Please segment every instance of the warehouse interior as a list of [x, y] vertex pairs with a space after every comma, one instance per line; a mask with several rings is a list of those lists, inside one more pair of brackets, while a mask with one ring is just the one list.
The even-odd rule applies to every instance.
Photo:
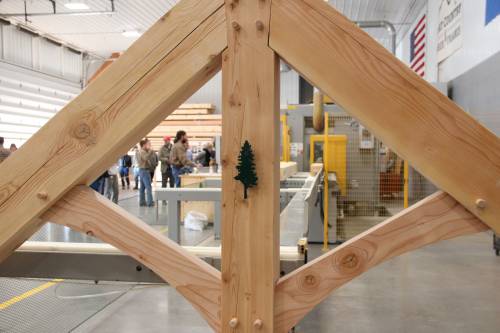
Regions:
[[[115, 88], [127, 84], [128, 77], [118, 77], [112, 70], [127, 61], [127, 54], [155, 55], [156, 49], [139, 48], [156, 26], [178, 15], [176, 5], [191, 15], [204, 0], [0, 0], [0, 252], [9, 254], [0, 258], [0, 332], [177, 332], [213, 332], [214, 326], [175, 283], [167, 283], [162, 272], [151, 267], [146, 250], [133, 243], [139, 259], [119, 248], [129, 240], [118, 228], [104, 240], [97, 231], [107, 228], [105, 221], [115, 219], [112, 208], [98, 216], [74, 209], [81, 217], [72, 219], [60, 211], [66, 202], [86, 202], [87, 196], [66, 191], [32, 220], [34, 233], [15, 240], [15, 247], [3, 244], [2, 234], [23, 233], [24, 229], [9, 230], [12, 216], [23, 193], [9, 194], [18, 181], [13, 164], [29, 173], [51, 167], [49, 162], [29, 160], [22, 150], [38, 146], [42, 154], [55, 154], [67, 144], [62, 128], [56, 139], [43, 130], [58, 120], [84, 139], [54, 170], [72, 162], [81, 148], [85, 155], [101, 139], [111, 146], [129, 129], [124, 126], [117, 135], [101, 135], [112, 122], [95, 130], [71, 125], [76, 111], [88, 112], [88, 123], [97, 124], [92, 111], [133, 109], [122, 124], [137, 123], [150, 106], [134, 101], [148, 93], [131, 89], [127, 100], [87, 106], [77, 98], [98, 90], [114, 93], [111, 87], [98, 85], [114, 75]], [[365, 123], [351, 113], [357, 113], [322, 90], [277, 52], [280, 57], [278, 68], [279, 129], [277, 124], [279, 167], [264, 172], [276, 175], [277, 218], [279, 275], [298, 274], [327, 254], [363, 240], [371, 247], [371, 231], [382, 233], [384, 224], [404, 216], [430, 198], [455, 197], [461, 208], [462, 200], [424, 175], [436, 176], [432, 169], [420, 167], [420, 159], [387, 143], [369, 129], [396, 123], [388, 118]], [[259, 172], [260, 141], [237, 147], [238, 177], [244, 187], [227, 188], [227, 154], [235, 137], [229, 137], [239, 125], [230, 118], [223, 90], [226, 55], [222, 53], [222, 66], [192, 94], [176, 96], [174, 109], [150, 127], [137, 125], [145, 134], [121, 151], [114, 148], [106, 151], [113, 163], [103, 164], [96, 151], [92, 179], [76, 178], [70, 186], [90, 186], [99, 198], [99, 207], [118, 204], [117, 216], [128, 218], [155, 237], [218, 270], [224, 271], [224, 222], [232, 211], [226, 207], [226, 197], [230, 191], [242, 196], [235, 209], [240, 209], [267, 175], [255, 175], [254, 158]], [[392, 248], [383, 253], [380, 265], [352, 277], [286, 330], [270, 329], [257, 318], [251, 330], [235, 317], [222, 332], [488, 332], [500, 332], [500, 241], [488, 219], [472, 211], [481, 225], [473, 232], [462, 231], [452, 235], [423, 235], [424, 240], [410, 252], [420, 235], [408, 236], [408, 249]], [[480, 144], [492, 149], [488, 157], [497, 168], [491, 170], [479, 160], [469, 172], [471, 180], [486, 174], [497, 181], [489, 193], [494, 200], [500, 191], [498, 139], [500, 123], [500, 0], [289, 0], [294, 5], [329, 6], [342, 14], [385, 49], [383, 55], [394, 57], [412, 71], [421, 86], [393, 87], [374, 86], [370, 98], [404, 88], [425, 93], [429, 88], [452, 101], [493, 138]], [[427, 152], [439, 151], [430, 135], [423, 138], [425, 115], [415, 114], [418, 124], [409, 130], [402, 146], [422, 145]], [[453, 120], [462, 134], [433, 122], [435, 132], [450, 130], [454, 139], [441, 144], [459, 155], [469, 146], [467, 128], [459, 118]], [[366, 62], [364, 70], [382, 81], [389, 69]], [[390, 118], [389, 100], [368, 108]], [[324, 39], [324, 48], [301, 50], [308, 56], [325, 51], [336, 41]], [[225, 0], [228, 12], [253, 0]], [[52, 200], [51, 193], [41, 191], [32, 206]], [[68, 173], [44, 176], [60, 187]], [[180, 260], [156, 248], [165, 265]], [[474, 203], [480, 211], [496, 205], [479, 198]], [[171, 85], [186, 78], [172, 75], [166, 80], [165, 92]], [[272, 152], [273, 133], [261, 131], [269, 142], [268, 152]], [[233, 22], [233, 33], [243, 34], [246, 30]], [[130, 71], [152, 61], [148, 59], [129, 66]], [[331, 77], [332, 82], [347, 82], [348, 77]], [[443, 213], [429, 213], [422, 224]], [[260, 212], [254, 208], [248, 219], [256, 219]], [[165, 38], [177, 38], [180, 27]], [[481, 194], [480, 183], [469, 190]], [[352, 90], [363, 85], [348, 81]], [[403, 121], [394, 128], [411, 128]], [[448, 160], [451, 175], [456, 161]], [[86, 224], [95, 226], [96, 230], [82, 229]], [[271, 0], [278, 7], [284, 0]], [[130, 234], [130, 241], [142, 238]], [[57, 140], [58, 146], [45, 146]]]

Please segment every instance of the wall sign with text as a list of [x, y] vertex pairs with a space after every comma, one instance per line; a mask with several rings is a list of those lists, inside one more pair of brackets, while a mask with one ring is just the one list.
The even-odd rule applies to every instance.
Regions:
[[443, 61], [455, 52], [462, 47], [463, 33], [463, 0], [441, 0], [439, 11], [438, 43], [438, 50], [437, 54], [439, 62]]

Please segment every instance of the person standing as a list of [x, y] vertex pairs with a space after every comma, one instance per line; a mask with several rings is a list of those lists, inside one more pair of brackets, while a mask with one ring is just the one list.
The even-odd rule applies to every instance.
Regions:
[[158, 156], [156, 152], [152, 150], [151, 149], [150, 160], [150, 167], [151, 181], [153, 182], [155, 175], [155, 171], [157, 166], [159, 162]]
[[134, 146], [133, 149], [133, 155], [132, 159], [133, 171], [135, 185], [133, 189], [134, 190], [138, 190], [139, 186], [139, 165], [138, 167], [139, 153], [140, 151], [137, 146]]
[[193, 153], [190, 147], [190, 145], [188, 140], [187, 137], [184, 143], [184, 145], [186, 152], [186, 157], [189, 161], [193, 161]]
[[167, 181], [172, 189], [174, 186], [174, 179], [172, 173], [172, 168], [170, 162], [170, 154], [172, 149], [172, 145], [170, 136], [164, 136], [164, 144], [159, 152], [159, 159], [161, 162], [162, 184], [162, 188], [167, 188]]
[[118, 182], [118, 178], [119, 170], [118, 163], [114, 163], [108, 170], [108, 175], [109, 175], [106, 180], [106, 189], [105, 193], [107, 198], [110, 199], [116, 204], [118, 203], [119, 189]]
[[109, 176], [108, 170], [105, 171], [89, 186], [97, 192], [104, 196], [105, 193], [105, 184], [108, 182], [106, 181]]
[[0, 137], [0, 163], [4, 161], [11, 153], [9, 149], [4, 148], [4, 138], [2, 137]]
[[195, 162], [202, 165], [204, 167], [209, 167], [214, 160], [215, 158], [215, 151], [214, 151], [212, 143], [209, 142], [204, 145], [203, 150], [199, 153], [197, 155], [195, 159]]
[[174, 140], [174, 144], [171, 151], [170, 158], [172, 165], [172, 171], [175, 182], [175, 187], [180, 187], [181, 183], [180, 179], [180, 175], [187, 173], [190, 167], [196, 167], [195, 163], [189, 160], [186, 155], [187, 135], [185, 131], [181, 130], [178, 131]]
[[120, 159], [120, 167], [119, 172], [121, 180], [122, 189], [124, 190], [126, 184], [127, 189], [130, 189], [130, 179], [129, 177], [130, 167], [132, 167], [132, 158], [127, 154]]
[[148, 138], [140, 141], [140, 149], [138, 159], [139, 174], [140, 186], [139, 191], [140, 189], [140, 206], [147, 206], [151, 207], [154, 206], [152, 194], [151, 179], [151, 162], [152, 158], [151, 155], [155, 153], [151, 149], [151, 144]]
[[10, 146], [10, 152], [12, 153], [18, 150], [17, 146], [15, 145], [17, 144], [12, 143]]

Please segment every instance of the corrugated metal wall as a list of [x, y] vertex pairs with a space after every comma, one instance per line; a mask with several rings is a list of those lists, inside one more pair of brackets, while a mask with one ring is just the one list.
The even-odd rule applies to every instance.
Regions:
[[24, 32], [15, 26], [9, 25], [3, 25], [1, 30], [2, 34], [3, 53], [2, 55], [4, 60], [21, 65], [21, 66], [30, 67], [30, 69], [33, 65], [32, 48], [32, 35]]
[[19, 146], [23, 144], [28, 139], [42, 126], [73, 98], [78, 95], [81, 90], [79, 84], [60, 79], [28, 69], [13, 65], [4, 62], [0, 62], [0, 136], [4, 136], [6, 147], [13, 143]]
[[[215, 77], [205, 84], [202, 88], [186, 101], [186, 103], [213, 103], [216, 107], [216, 113], [221, 113], [222, 103], [222, 75], [220, 71]], [[281, 105], [298, 104], [299, 100], [299, 75], [292, 69], [281, 72], [281, 86], [280, 103]]]
[[215, 105], [216, 109], [215, 113], [221, 114], [222, 102], [222, 74], [223, 73], [219, 72], [208, 82], [186, 101], [186, 103], [210, 103]]
[[452, 99], [490, 130], [498, 136], [500, 136], [500, 101], [499, 97], [500, 85], [500, 53], [498, 53], [484, 62], [468, 71], [464, 74], [451, 81], [449, 84]]
[[82, 54], [74, 51], [13, 25], [0, 24], [0, 38], [1, 42], [0, 63], [0, 136], [4, 136], [6, 147], [13, 143], [20, 146], [64, 106], [81, 91], [82, 69]]
[[81, 82], [82, 78], [82, 70], [83, 62], [81, 53], [75, 52], [67, 48], [62, 48], [62, 76], [67, 79], [74, 82]]
[[81, 83], [82, 79], [82, 54], [44, 38], [24, 30], [14, 25], [0, 24], [0, 31], [1, 47], [0, 60], [38, 71], [71, 81], [75, 83]]
[[299, 77], [298, 73], [293, 70], [286, 70], [281, 72], [280, 99], [280, 105], [299, 104]]

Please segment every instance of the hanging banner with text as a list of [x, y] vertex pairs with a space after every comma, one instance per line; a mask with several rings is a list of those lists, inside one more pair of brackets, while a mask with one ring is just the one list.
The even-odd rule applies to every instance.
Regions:
[[462, 47], [463, 31], [462, 25], [463, 25], [463, 0], [441, 0], [439, 11], [438, 43], [438, 63], [446, 59], [456, 51]]

